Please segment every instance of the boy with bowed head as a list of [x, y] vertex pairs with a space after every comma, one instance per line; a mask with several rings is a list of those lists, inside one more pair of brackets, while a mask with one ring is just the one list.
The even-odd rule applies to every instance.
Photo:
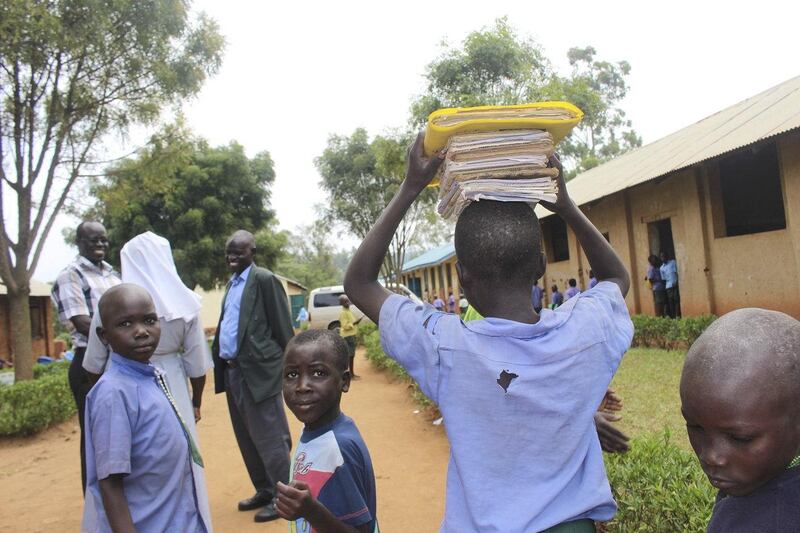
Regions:
[[682, 410], [691, 444], [709, 480], [719, 491], [708, 528], [709, 533], [759, 532], [764, 533], [800, 531], [800, 322], [780, 312], [750, 308], [736, 310], [718, 319], [700, 336], [687, 353], [680, 384]]
[[[573, 297], [555, 311], [535, 312], [531, 300], [532, 280], [541, 278], [545, 269], [539, 222], [529, 204], [481, 201], [470, 204], [461, 214], [455, 228], [456, 270], [468, 300], [485, 319], [470, 323], [390, 293], [377, 282], [380, 267], [395, 230], [408, 209], [434, 176], [444, 156], [424, 158], [421, 133], [409, 152], [406, 179], [352, 259], [345, 278], [345, 290], [355, 304], [379, 326], [383, 350], [403, 366], [441, 410], [451, 447], [443, 532], [594, 531], [593, 520], [607, 520], [614, 516], [615, 505], [604, 469], [602, 455], [593, 420], [614, 373], [632, 339], [633, 328], [624, 299], [629, 287], [629, 276], [614, 250], [569, 197], [561, 171], [558, 176], [559, 192], [555, 204], [543, 204], [565, 220], [580, 242], [599, 281], [594, 289]], [[556, 157], [550, 164], [561, 170]]]
[[171, 531], [208, 532], [198, 507], [192, 463], [202, 464], [202, 459], [188, 430], [177, 413], [177, 409], [161, 373], [148, 363], [160, 340], [160, 324], [153, 300], [144, 288], [132, 284], [122, 284], [108, 289], [98, 303], [103, 325], [96, 330], [102, 341], [112, 348], [112, 363], [87, 396], [85, 427], [86, 433], [87, 485], [82, 531], [97, 532]]

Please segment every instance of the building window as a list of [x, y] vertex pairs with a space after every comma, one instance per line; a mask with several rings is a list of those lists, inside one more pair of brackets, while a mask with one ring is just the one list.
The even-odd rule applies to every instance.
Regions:
[[558, 216], [550, 216], [541, 223], [543, 237], [545, 244], [545, 252], [548, 258], [548, 261], [552, 263], [569, 260], [569, 244], [566, 223]]
[[[719, 185], [724, 225], [724, 233], [717, 231], [718, 236], [735, 236], [777, 230], [786, 228], [786, 223], [776, 142], [770, 142], [742, 150], [719, 160]], [[717, 230], [721, 230], [723, 225], [719, 224]]]

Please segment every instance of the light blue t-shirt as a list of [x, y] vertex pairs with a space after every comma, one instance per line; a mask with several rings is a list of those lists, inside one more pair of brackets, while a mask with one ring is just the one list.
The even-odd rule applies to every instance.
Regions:
[[661, 276], [665, 283], [667, 289], [673, 288], [678, 282], [678, 278], [677, 265], [675, 259], [670, 259], [662, 264], [659, 269]]
[[219, 354], [220, 358], [228, 360], [234, 359], [237, 355], [238, 351], [238, 331], [241, 299], [252, 265], [250, 265], [243, 272], [232, 277], [230, 283], [223, 306], [223, 317], [220, 326], [220, 350]]
[[585, 518], [609, 521], [616, 509], [607, 480], [593, 416], [633, 336], [633, 326], [623, 297], [616, 283], [600, 282], [597, 286], [570, 299], [555, 311], [543, 309], [538, 323], [530, 325], [493, 317], [464, 324], [457, 316], [436, 311], [431, 305], [418, 305], [402, 296], [391, 295], [380, 310], [379, 327], [384, 351], [400, 363], [441, 410], [451, 447], [448, 469], [445, 517], [440, 530], [444, 532], [537, 532], [564, 522]]
[[85, 424], [87, 483], [82, 531], [111, 532], [103, 504], [98, 481], [115, 474], [122, 474], [124, 491], [130, 513], [137, 531], [207, 532], [210, 528], [203, 521], [198, 507], [191, 461], [189, 442], [176, 413], [156, 379], [156, 369], [153, 365], [132, 361], [112, 352], [113, 362], [87, 396]]

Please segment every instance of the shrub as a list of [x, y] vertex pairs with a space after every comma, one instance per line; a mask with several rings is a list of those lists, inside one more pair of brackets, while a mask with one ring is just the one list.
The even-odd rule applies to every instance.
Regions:
[[372, 333], [377, 331], [377, 326], [374, 322], [365, 320], [358, 326], [357, 333], [357, 340], [358, 344], [363, 345], [365, 344], [365, 337]]
[[418, 384], [406, 372], [398, 363], [386, 355], [383, 351], [380, 342], [380, 334], [376, 327], [373, 323], [371, 328], [366, 328], [362, 325], [359, 329], [359, 333], [364, 329], [363, 343], [366, 351], [366, 357], [377, 369], [387, 371], [394, 376], [405, 381], [409, 384], [413, 398], [420, 405], [425, 408], [434, 407], [434, 403], [422, 392]]
[[42, 430], [51, 425], [67, 420], [77, 412], [67, 378], [68, 362], [58, 362], [47, 365], [35, 365], [34, 370], [35, 379], [18, 382], [12, 385], [0, 387], [0, 435], [29, 435]]
[[697, 532], [705, 531], [715, 499], [715, 491], [708, 482], [694, 455], [683, 450], [670, 441], [670, 435], [667, 430], [660, 434], [646, 434], [633, 440], [630, 451], [625, 454], [609, 454], [605, 456], [607, 473], [619, 510], [612, 521], [603, 524], [601, 531], [614, 532], [646, 532], [650, 533]]
[[635, 315], [631, 317], [634, 325], [633, 346], [652, 347], [667, 349], [687, 349], [717, 317], [713, 315], [705, 315], [675, 319], [645, 315]]

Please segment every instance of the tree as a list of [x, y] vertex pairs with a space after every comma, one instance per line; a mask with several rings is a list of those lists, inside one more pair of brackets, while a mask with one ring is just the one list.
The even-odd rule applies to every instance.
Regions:
[[[30, 278], [38, 263], [46, 238], [73, 185], [93, 162], [102, 135], [134, 123], [153, 120], [164, 105], [196, 94], [207, 77], [218, 69], [224, 42], [214, 22], [202, 15], [190, 20], [187, 0], [118, 0], [114, 2], [97, 2], [86, 0], [6, 0], [0, 3], [0, 131], [0, 278], [7, 287], [10, 304], [10, 324], [17, 379], [32, 379], [29, 306]], [[17, 207], [16, 228], [4, 211], [10, 204]]]
[[109, 257], [115, 262], [125, 241], [145, 231], [152, 231], [168, 239], [171, 243], [178, 272], [187, 286], [209, 289], [228, 278], [223, 254], [227, 238], [237, 229], [247, 229], [255, 233], [258, 263], [272, 269], [286, 243], [286, 236], [273, 230], [274, 214], [269, 208], [270, 186], [274, 181], [273, 163], [268, 152], [261, 152], [251, 159], [247, 158], [241, 145], [233, 142], [226, 146], [209, 147], [205, 140], [193, 137], [180, 123], [168, 127], [154, 136], [138, 156], [123, 161], [107, 170], [107, 178], [91, 186], [92, 195], [97, 199], [97, 205], [85, 214], [102, 222], [107, 228], [110, 244]]
[[618, 105], [627, 93], [626, 77], [630, 74], [630, 65], [625, 61], [613, 63], [596, 59], [596, 50], [591, 47], [569, 49], [568, 57], [573, 72], [563, 78], [554, 72], [549, 61], [533, 39], [519, 37], [504, 18], [496, 20], [493, 27], [470, 33], [459, 48], [448, 48], [427, 67], [428, 90], [413, 102], [411, 109], [411, 123], [418, 126], [425, 123], [429, 114], [438, 108], [483, 105], [506, 105], [549, 100], [567, 100], [577, 105], [585, 114], [584, 121], [558, 146], [567, 166], [569, 178], [641, 144], [641, 140]]
[[[321, 185], [328, 192], [329, 200], [326, 214], [332, 219], [342, 223], [360, 238], [364, 238], [400, 186], [405, 175], [406, 153], [412, 138], [409, 134], [397, 134], [386, 136], [376, 136], [371, 142], [365, 129], [357, 129], [350, 137], [332, 134], [322, 155], [315, 160], [322, 179]], [[435, 200], [435, 193], [431, 190], [423, 193], [404, 218], [395, 234], [382, 267], [382, 274], [385, 279], [399, 279], [405, 259], [405, 254], [420, 218]]]
[[342, 283], [344, 270], [337, 262], [338, 253], [331, 244], [331, 228], [324, 220], [318, 219], [314, 223], [300, 227], [295, 231], [290, 233], [287, 237], [288, 242], [286, 252], [278, 262], [276, 269], [279, 273], [297, 281], [310, 289], [323, 286], [338, 285]]

